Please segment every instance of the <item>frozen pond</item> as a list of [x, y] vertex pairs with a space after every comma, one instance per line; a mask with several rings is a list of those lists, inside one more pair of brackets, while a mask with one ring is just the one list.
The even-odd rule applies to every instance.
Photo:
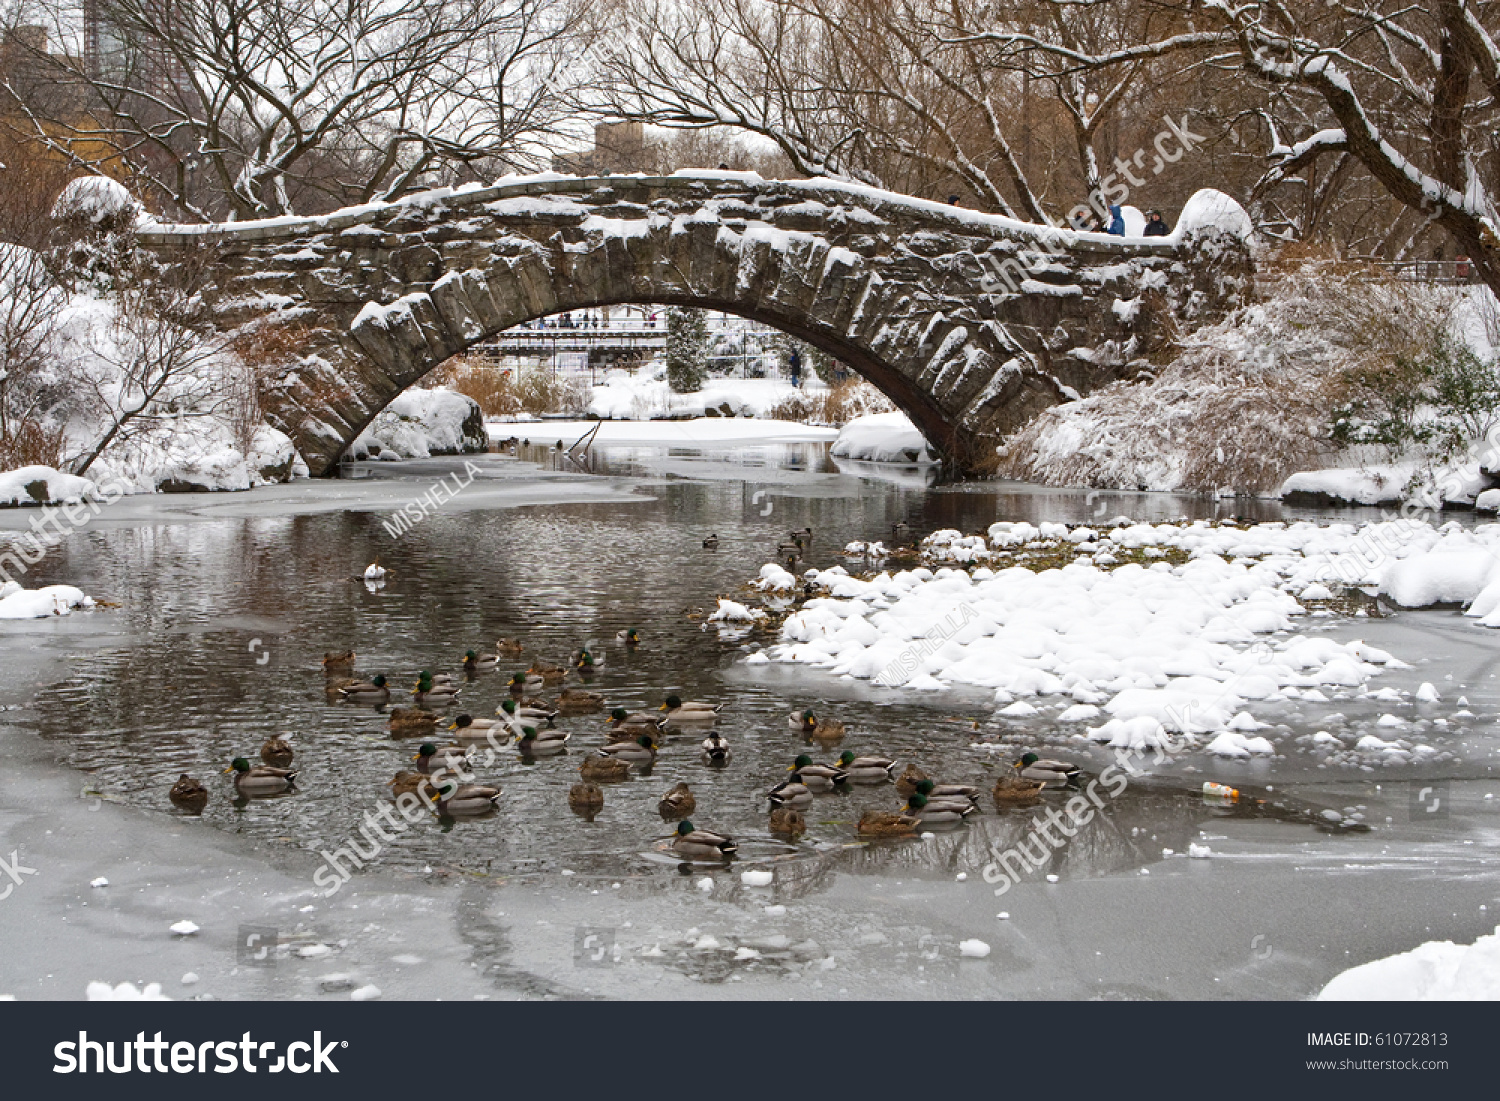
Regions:
[[[915, 761], [940, 780], [990, 786], [1011, 755], [973, 752], [976, 737], [1048, 747], [1057, 731], [996, 722], [988, 692], [894, 692], [792, 666], [743, 664], [773, 633], [724, 638], [702, 622], [718, 596], [736, 594], [794, 528], [815, 531], [807, 566], [832, 566], [845, 542], [889, 537], [892, 523], [978, 532], [997, 519], [1068, 521], [1284, 515], [1278, 504], [988, 485], [929, 488], [927, 470], [833, 462], [822, 443], [765, 442], [732, 451], [628, 441], [596, 449], [585, 464], [534, 440], [511, 456], [477, 456], [472, 484], [396, 538], [391, 514], [444, 476], [466, 480], [464, 459], [359, 464], [346, 480], [225, 495], [130, 499], [50, 553], [26, 584], [67, 582], [119, 608], [0, 628], [0, 651], [13, 671], [4, 744], [16, 764], [0, 787], [0, 849], [50, 853], [51, 866], [0, 906], [0, 932], [39, 940], [35, 958], [10, 952], [0, 964], [0, 994], [75, 998], [88, 978], [172, 981], [191, 967], [215, 996], [348, 996], [318, 977], [355, 972], [393, 997], [553, 996], [1304, 997], [1345, 966], [1433, 939], [1469, 940], [1492, 929], [1497, 906], [1494, 718], [1500, 709], [1494, 637], [1450, 610], [1320, 623], [1334, 639], [1363, 638], [1414, 665], [1371, 686], [1411, 690], [1424, 680], [1466, 697], [1472, 717], [1422, 734], [1453, 757], [1429, 769], [1328, 769], [1295, 755], [1239, 764], [1187, 756], [1132, 787], [1062, 852], [1051, 868], [996, 899], [980, 869], [1027, 828], [1033, 808], [998, 810], [986, 795], [982, 814], [929, 840], [860, 844], [853, 826], [862, 811], [900, 806], [889, 784], [818, 797], [795, 846], [769, 834], [764, 796], [800, 751], [825, 760], [844, 748]], [[404, 691], [422, 669], [456, 672], [465, 649], [488, 650], [504, 636], [527, 644], [505, 673], [594, 643], [606, 660], [586, 686], [626, 709], [655, 708], [667, 693], [719, 702], [734, 761], [718, 770], [699, 760], [699, 734], [670, 734], [652, 770], [606, 788], [604, 810], [590, 823], [569, 811], [566, 795], [588, 750], [606, 743], [600, 715], [557, 720], [573, 736], [567, 753], [532, 761], [510, 751], [480, 776], [505, 791], [495, 815], [456, 822], [427, 818], [403, 832], [331, 899], [313, 879], [325, 852], [348, 844], [421, 740], [391, 738], [383, 711], [329, 700], [318, 660], [326, 650], [356, 649], [360, 674], [384, 673]], [[693, 786], [696, 824], [738, 837], [740, 857], [730, 869], [683, 868], [662, 851], [657, 799], [678, 780]], [[222, 769], [282, 732], [292, 732], [300, 775], [294, 794], [236, 803]], [[850, 732], [832, 751], [808, 746], [785, 721], [802, 706], [838, 715]], [[241, 923], [273, 927], [286, 942], [276, 968], [256, 968], [233, 955]], [[507, 693], [502, 673], [480, 674], [446, 712], [490, 716]], [[213, 794], [200, 820], [172, 808], [166, 790], [184, 770], [209, 782]], [[117, 903], [133, 880], [134, 911], [84, 933], [39, 928]], [[1414, 817], [1411, 781], [1443, 783], [1450, 806], [1440, 817]], [[1267, 802], [1217, 808], [1199, 793], [1205, 778], [1237, 785]], [[1311, 732], [1320, 716], [1287, 705], [1257, 717]], [[189, 944], [166, 937], [166, 924], [186, 915], [205, 929]], [[1053, 744], [1053, 751], [1098, 770], [1106, 753]], [[391, 576], [377, 589], [357, 577], [376, 556]], [[976, 937], [992, 948], [985, 960], [962, 958], [956, 945]], [[1327, 810], [1358, 814], [1369, 830], [1330, 826]], [[746, 887], [741, 872], [772, 869], [770, 887]], [[120, 867], [146, 850], [153, 865], [133, 876]], [[628, 626], [643, 636], [635, 651], [613, 641]], [[1191, 844], [1211, 845], [1212, 860], [1183, 859]], [[1349, 717], [1392, 704], [1350, 702]]]

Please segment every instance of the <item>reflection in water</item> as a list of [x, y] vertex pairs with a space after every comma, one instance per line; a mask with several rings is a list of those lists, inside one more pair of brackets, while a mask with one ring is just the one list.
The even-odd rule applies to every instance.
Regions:
[[[914, 539], [941, 526], [979, 531], [997, 519], [1083, 520], [1124, 512], [1148, 518], [1280, 511], [1277, 505], [1162, 496], [1098, 495], [991, 484], [941, 487], [841, 473], [820, 445], [780, 445], [725, 452], [643, 448], [595, 449], [590, 461], [599, 472], [645, 479], [637, 500], [486, 511], [439, 511], [394, 540], [376, 513], [347, 511], [88, 531], [52, 553], [37, 570], [39, 583], [64, 580], [124, 606], [107, 623], [123, 631], [115, 647], [93, 652], [40, 699], [40, 731], [105, 795], [173, 814], [167, 791], [183, 771], [210, 781], [207, 823], [315, 853], [345, 845], [370, 811], [388, 803], [390, 778], [409, 764], [413, 744], [390, 737], [387, 710], [336, 702], [325, 693], [321, 659], [327, 651], [354, 649], [358, 676], [389, 675], [395, 706], [406, 706], [419, 669], [458, 671], [465, 650], [492, 651], [498, 638], [520, 638], [526, 652], [469, 682], [448, 714], [490, 715], [507, 695], [506, 680], [536, 657], [556, 663], [585, 643], [606, 658], [588, 686], [626, 709], [655, 708], [667, 693], [724, 703], [719, 728], [735, 749], [730, 765], [710, 768], [701, 758], [702, 731], [667, 734], [653, 773], [606, 787], [603, 808], [575, 817], [567, 801], [583, 756], [607, 743], [602, 714], [557, 719], [573, 736], [564, 753], [530, 760], [508, 746], [475, 779], [504, 789], [498, 811], [483, 818], [419, 822], [384, 849], [382, 867], [448, 869], [511, 875], [555, 872], [660, 875], [671, 865], [653, 859], [661, 791], [686, 780], [697, 798], [694, 824], [740, 838], [742, 862], [777, 861], [777, 893], [811, 890], [832, 872], [901, 869], [975, 874], [1030, 827], [1028, 809], [986, 810], [966, 827], [925, 842], [857, 844], [853, 826], [864, 809], [895, 810], [902, 802], [888, 784], [820, 798], [806, 811], [807, 833], [793, 849], [769, 833], [764, 796], [806, 744], [785, 725], [792, 707], [812, 706], [848, 724], [840, 747], [913, 761], [946, 780], [992, 787], [997, 765], [970, 750], [972, 719], [988, 717], [987, 695], [901, 696], [794, 670], [738, 665], [745, 652], [772, 640], [765, 630], [704, 631], [717, 596], [735, 594], [793, 529], [813, 528], [806, 566], [829, 566], [848, 541], [886, 538], [897, 520], [909, 521]], [[1212, 811], [1190, 794], [1135, 786], [1053, 859], [1048, 871], [1066, 875], [1110, 875], [1179, 848]], [[221, 771], [234, 756], [253, 757], [266, 736], [294, 732], [299, 774], [295, 793], [238, 804]], [[405, 464], [357, 464], [361, 475], [427, 484], [444, 463], [433, 461], [411, 474]], [[383, 587], [368, 588], [358, 576], [377, 556], [389, 572]], [[535, 444], [522, 456], [545, 466], [569, 461]], [[614, 640], [631, 626], [641, 633], [638, 648]], [[700, 545], [710, 531], [721, 537], [716, 551]], [[516, 460], [484, 455], [480, 468]]]

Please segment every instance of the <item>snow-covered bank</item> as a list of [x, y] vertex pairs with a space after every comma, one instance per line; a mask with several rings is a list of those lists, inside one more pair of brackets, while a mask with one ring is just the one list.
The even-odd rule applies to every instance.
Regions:
[[1480, 936], [1472, 945], [1462, 945], [1447, 941], [1429, 941], [1408, 952], [1373, 961], [1343, 972], [1326, 985], [1316, 998], [1321, 1001], [1381, 1001], [1500, 1000], [1500, 926], [1493, 934]]
[[0, 507], [75, 503], [97, 494], [97, 485], [90, 479], [62, 473], [49, 466], [31, 465], [0, 473]]
[[[1421, 484], [1419, 466], [1415, 463], [1371, 464], [1359, 467], [1337, 468], [1298, 472], [1284, 482], [1277, 495], [1292, 506], [1315, 507], [1358, 505], [1395, 507], [1421, 492], [1414, 488]], [[1475, 506], [1478, 497], [1489, 489], [1493, 480], [1482, 472], [1479, 462], [1473, 461], [1441, 480], [1440, 488], [1444, 505]]]
[[398, 395], [348, 448], [345, 454], [354, 459], [377, 458], [391, 461], [484, 451], [488, 443], [484, 419], [478, 403], [466, 395], [450, 390], [412, 388]]
[[66, 585], [54, 585], [34, 590], [23, 589], [17, 582], [9, 581], [0, 586], [0, 620], [30, 619], [66, 615], [75, 609], [91, 609], [95, 602], [79, 589]]
[[[702, 417], [706, 416], [767, 417], [777, 405], [802, 392], [788, 382], [776, 379], [713, 378], [706, 380], [702, 390], [683, 394], [673, 393], [666, 379], [664, 361], [656, 360], [633, 372], [621, 369], [610, 370], [594, 385], [588, 411], [591, 416], [610, 419], [646, 420], [658, 416]], [[803, 384], [810, 389], [824, 388], [816, 379], [809, 379]]]
[[927, 442], [903, 412], [889, 412], [862, 416], [851, 421], [841, 429], [831, 449], [833, 456], [867, 461], [904, 463], [929, 462], [936, 460]]
[[[1378, 586], [1403, 604], [1474, 599], [1471, 614], [1489, 615], [1500, 603], [1500, 524], [1469, 531], [1405, 521], [1358, 526], [1271, 523], [1242, 528], [1230, 523], [1132, 524], [1122, 521], [1110, 529], [1000, 522], [981, 537], [940, 530], [922, 542], [924, 565], [861, 579], [838, 567], [806, 575], [826, 594], [809, 600], [781, 626], [780, 641], [765, 652], [771, 661], [808, 664], [881, 686], [923, 690], [966, 685], [992, 689], [1001, 718], [1037, 716], [1044, 707], [1058, 724], [1076, 724], [1076, 737], [1121, 746], [1159, 746], [1169, 730], [1210, 754], [1235, 758], [1283, 751], [1251, 713], [1260, 701], [1326, 701], [1371, 695], [1366, 683], [1388, 669], [1409, 668], [1395, 656], [1356, 640], [1344, 644], [1298, 630], [1299, 623], [1357, 609], [1363, 597], [1346, 586]], [[1401, 732], [1409, 720], [1394, 717], [1381, 728], [1326, 735], [1328, 759], [1361, 764], [1399, 764], [1440, 758], [1443, 752]], [[1056, 704], [1017, 698], [1059, 696]]]

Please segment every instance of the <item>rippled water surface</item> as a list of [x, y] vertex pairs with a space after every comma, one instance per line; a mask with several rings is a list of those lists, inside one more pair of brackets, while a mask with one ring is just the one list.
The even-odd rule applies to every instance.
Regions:
[[[591, 823], [571, 814], [565, 796], [588, 749], [605, 743], [601, 715], [557, 720], [573, 737], [567, 754], [528, 762], [509, 750], [480, 776], [505, 790], [499, 811], [484, 819], [419, 823], [381, 855], [383, 866], [416, 871], [437, 867], [507, 875], [572, 870], [602, 874], [675, 874], [657, 845], [670, 829], [655, 813], [660, 794], [682, 779], [697, 793], [696, 824], [739, 836], [742, 860], [786, 859], [789, 876], [902, 865], [947, 872], [982, 867], [988, 845], [1020, 835], [1030, 811], [997, 811], [986, 797], [983, 817], [930, 845], [855, 845], [854, 823], [864, 808], [896, 809], [900, 801], [889, 784], [816, 799], [802, 843], [788, 847], [767, 834], [764, 793], [807, 746], [787, 728], [787, 714], [807, 705], [845, 720], [851, 733], [822, 760], [845, 748], [916, 761], [941, 780], [989, 785], [1006, 756], [973, 752], [968, 745], [993, 727], [988, 693], [900, 694], [793, 668], [742, 665], [746, 651], [772, 641], [765, 632], [729, 640], [704, 627], [704, 614], [754, 576], [786, 532], [809, 525], [816, 534], [806, 565], [829, 566], [847, 541], [888, 537], [893, 521], [907, 519], [917, 535], [945, 526], [979, 532], [996, 519], [1094, 521], [1124, 513], [1139, 519], [1282, 514], [1277, 504], [972, 485], [932, 488], [927, 470], [833, 463], [821, 445], [758, 448], [733, 454], [644, 448], [604, 451], [589, 461], [589, 474], [634, 480], [634, 494], [617, 502], [492, 509], [444, 508], [397, 539], [388, 534], [386, 513], [351, 511], [256, 516], [92, 530], [46, 559], [43, 580], [65, 580], [120, 606], [96, 614], [127, 633], [75, 654], [71, 676], [42, 692], [37, 713], [41, 732], [105, 796], [173, 815], [166, 789], [184, 770], [210, 782], [209, 823], [314, 854], [345, 844], [368, 812], [388, 801], [386, 784], [415, 751], [415, 741], [390, 738], [384, 711], [329, 701], [318, 660], [326, 650], [356, 649], [359, 672], [410, 687], [421, 668], [457, 672], [465, 649], [489, 650], [499, 637], [520, 637], [528, 649], [506, 672], [537, 657], [558, 664], [583, 642], [598, 642], [606, 662], [588, 683], [615, 707], [655, 707], [667, 692], [723, 703], [719, 728], [735, 749], [730, 767], [711, 770], [698, 757], [700, 733], [670, 734], [652, 771], [606, 789], [605, 810]], [[1202, 778], [1185, 775], [1137, 785], [1060, 857], [1062, 874], [1099, 874], [1130, 867], [1189, 837], [1217, 815], [1258, 813], [1281, 820], [1289, 840], [1311, 835], [1316, 807], [1358, 797], [1308, 790], [1258, 812], [1207, 808], [1194, 790]], [[237, 754], [254, 759], [268, 734], [292, 732], [300, 775], [294, 794], [236, 804], [223, 770]], [[352, 474], [403, 482], [414, 496], [464, 460], [364, 465]], [[465, 685], [460, 710], [487, 717], [506, 696], [504, 675], [490, 672]], [[544, 468], [577, 469], [555, 451], [531, 446], [521, 456]], [[1448, 647], [1477, 673], [1475, 641], [1455, 627]], [[371, 590], [357, 576], [375, 558], [392, 573], [385, 587]], [[518, 460], [483, 455], [480, 478], [514, 468]], [[634, 626], [644, 641], [635, 651], [614, 642], [616, 632]], [[709, 532], [721, 536], [717, 551], [700, 547]], [[1337, 778], [1356, 789], [1363, 777]]]

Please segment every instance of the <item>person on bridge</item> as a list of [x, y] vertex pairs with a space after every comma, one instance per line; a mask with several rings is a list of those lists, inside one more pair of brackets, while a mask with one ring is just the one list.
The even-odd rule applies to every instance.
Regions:
[[1112, 204], [1108, 207], [1111, 218], [1106, 231], [1108, 235], [1125, 236], [1125, 224], [1121, 207], [1117, 204]]
[[800, 388], [801, 382], [802, 362], [799, 350], [794, 349], [789, 353], [788, 362], [790, 381], [794, 388]]
[[1150, 237], [1167, 236], [1170, 232], [1170, 228], [1163, 219], [1159, 211], [1153, 209], [1147, 212], [1147, 218], [1143, 233], [1144, 236]]

